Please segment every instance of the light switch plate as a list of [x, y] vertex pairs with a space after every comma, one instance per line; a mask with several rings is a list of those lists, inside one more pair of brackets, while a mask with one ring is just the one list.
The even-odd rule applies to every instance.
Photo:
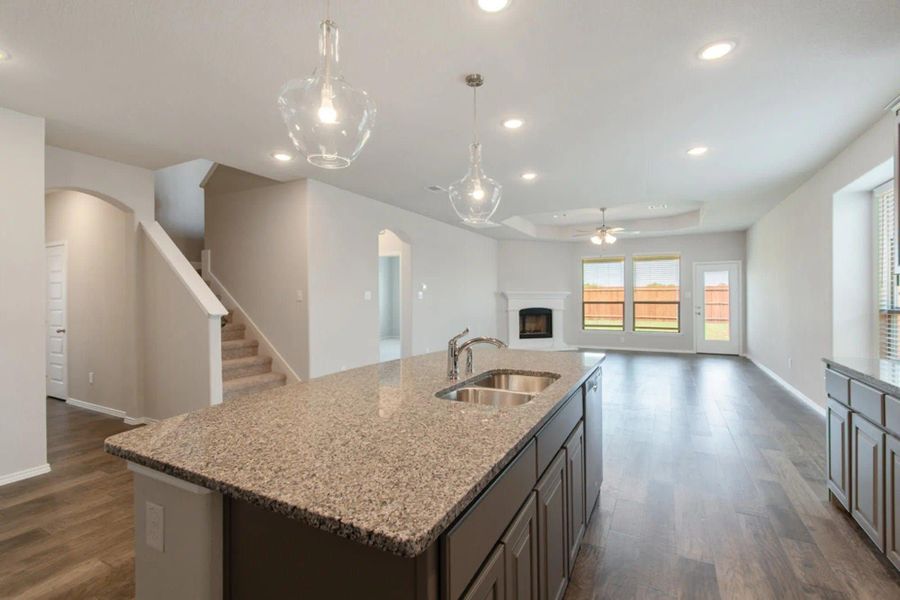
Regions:
[[147, 501], [145, 507], [145, 543], [150, 547], [164, 553], [164, 507], [153, 502]]
[[364, 299], [368, 301], [372, 299], [372, 292], [367, 290], [367, 291], [364, 292]]

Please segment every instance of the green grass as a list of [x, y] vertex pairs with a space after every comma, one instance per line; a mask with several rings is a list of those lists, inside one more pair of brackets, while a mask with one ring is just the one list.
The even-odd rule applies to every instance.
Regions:
[[729, 341], [729, 324], [726, 322], [705, 322], [705, 340], [712, 341]]
[[584, 329], [589, 330], [596, 330], [619, 331], [623, 331], [622, 321], [614, 319], [605, 318], [587, 318], [584, 322]]
[[672, 320], [663, 320], [637, 319], [635, 322], [635, 332], [678, 332], [678, 323]]

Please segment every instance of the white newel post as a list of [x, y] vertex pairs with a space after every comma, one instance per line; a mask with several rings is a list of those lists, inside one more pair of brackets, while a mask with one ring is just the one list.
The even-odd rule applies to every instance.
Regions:
[[[523, 292], [505, 291], [501, 293], [507, 298], [508, 336], [508, 343], [510, 348], [539, 350], [570, 350], [575, 348], [565, 344], [564, 335], [566, 300], [570, 292]], [[519, 337], [519, 311], [527, 308], [544, 308], [552, 311], [552, 338], [527, 338], [523, 339]]]

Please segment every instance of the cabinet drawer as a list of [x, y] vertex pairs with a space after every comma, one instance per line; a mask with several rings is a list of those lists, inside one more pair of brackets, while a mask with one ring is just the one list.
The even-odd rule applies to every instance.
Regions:
[[443, 597], [452, 600], [459, 598], [518, 511], [536, 483], [536, 443], [532, 440], [446, 533], [442, 538], [442, 584], [444, 591]]
[[583, 416], [583, 387], [580, 387], [577, 392], [570, 396], [563, 405], [540, 430], [537, 434], [537, 474], [543, 473], [549, 465]]
[[826, 368], [825, 375], [826, 391], [828, 396], [846, 405], [849, 405], [849, 378], [835, 371]]
[[884, 401], [885, 427], [900, 437], [900, 400], [890, 395], [885, 395]]
[[850, 382], [850, 406], [854, 411], [859, 413], [873, 422], [880, 425], [884, 425], [884, 393], [854, 380]]

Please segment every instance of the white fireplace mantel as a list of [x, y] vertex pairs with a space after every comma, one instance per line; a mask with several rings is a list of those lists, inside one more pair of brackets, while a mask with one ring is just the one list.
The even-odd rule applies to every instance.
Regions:
[[[508, 331], [508, 342], [510, 348], [541, 350], [568, 350], [573, 348], [566, 345], [563, 339], [564, 333], [564, 322], [565, 304], [570, 292], [529, 292], [503, 291], [502, 293], [507, 299]], [[528, 308], [544, 308], [552, 310], [552, 320], [553, 338], [519, 339], [519, 311]]]

